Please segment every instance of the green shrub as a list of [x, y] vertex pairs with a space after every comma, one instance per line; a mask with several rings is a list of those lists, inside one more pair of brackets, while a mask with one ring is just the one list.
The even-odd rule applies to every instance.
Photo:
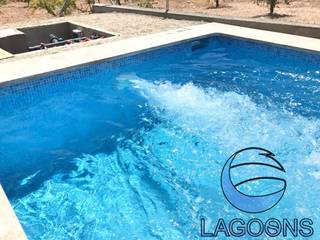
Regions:
[[154, 1], [152, 0], [139, 0], [138, 2], [138, 6], [146, 8], [153, 8], [154, 6]]
[[[53, 14], [51, 15], [56, 15], [60, 14], [59, 12], [62, 8], [64, 6], [65, 0], [31, 0], [30, 2], [30, 6], [37, 9], [40, 8], [46, 9], [48, 13]], [[66, 2], [66, 6], [64, 7], [65, 11], [65, 13], [70, 13], [73, 7], [74, 9], [75, 7], [75, 0], [69, 0]]]

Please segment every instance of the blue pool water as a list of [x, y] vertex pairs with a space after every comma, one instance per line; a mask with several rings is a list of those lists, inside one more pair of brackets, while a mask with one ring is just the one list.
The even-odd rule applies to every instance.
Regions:
[[[30, 240], [73, 239], [147, 239], [200, 239], [200, 218], [204, 217], [213, 227], [219, 218], [231, 219], [240, 217], [246, 220], [257, 217], [263, 220], [273, 217], [281, 219], [310, 218], [314, 223], [315, 236], [320, 234], [319, 182], [320, 172], [320, 57], [316, 55], [219, 36], [215, 36], [105, 63], [101, 63], [0, 88], [0, 180]], [[252, 146], [263, 147], [273, 152], [286, 170], [287, 190], [282, 200], [271, 210], [258, 214], [244, 213], [235, 208], [225, 199], [220, 186], [220, 174], [225, 163], [231, 154], [240, 149]], [[242, 169], [238, 176], [267, 174], [264, 168]], [[256, 182], [248, 191], [258, 186], [262, 193], [268, 190], [268, 185]], [[269, 239], [264, 235], [259, 239]]]

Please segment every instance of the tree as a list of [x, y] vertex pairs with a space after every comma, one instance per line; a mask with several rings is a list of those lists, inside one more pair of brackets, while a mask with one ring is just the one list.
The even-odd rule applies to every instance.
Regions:
[[277, 4], [278, 4], [278, 0], [257, 0], [257, 4], [259, 5], [259, 3], [264, 2], [268, 3], [266, 4], [269, 5], [269, 15], [273, 15], [274, 14], [274, 10]]
[[207, 1], [209, 2], [209, 8], [218, 8], [219, 6], [219, 0], [211, 0]]
[[269, 14], [272, 15], [273, 15], [274, 11], [274, 7], [275, 9], [277, 2], [278, 4], [277, 0], [267, 0], [267, 4], [268, 3], [270, 7]]
[[215, 7], [218, 8], [219, 6], [219, 0], [215, 0]]
[[38, 8], [42, 8], [47, 10], [47, 12], [55, 16], [58, 15], [63, 15], [63, 14], [71, 12], [72, 9], [76, 7], [75, 0], [30, 0], [30, 6], [37, 9]]

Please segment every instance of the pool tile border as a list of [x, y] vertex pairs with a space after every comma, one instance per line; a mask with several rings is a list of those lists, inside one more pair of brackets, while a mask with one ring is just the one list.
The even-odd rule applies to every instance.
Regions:
[[266, 43], [270, 45], [274, 44], [313, 53], [320, 53], [320, 39], [317, 39], [267, 31], [216, 23], [206, 24], [177, 29], [150, 35], [142, 36], [99, 45], [84, 47], [70, 51], [26, 59], [0, 63], [0, 86], [6, 85], [13, 81], [25, 80], [46, 75], [49, 73], [72, 69], [89, 64], [131, 56], [141, 52], [161, 48], [159, 47], [168, 46], [200, 38], [216, 35], [223, 35]]

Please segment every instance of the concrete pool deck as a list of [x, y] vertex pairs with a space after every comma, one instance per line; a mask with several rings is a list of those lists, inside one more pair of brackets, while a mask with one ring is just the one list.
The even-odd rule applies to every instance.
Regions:
[[235, 36], [236, 37], [250, 39], [261, 42], [280, 45], [288, 47], [301, 49], [305, 51], [320, 52], [320, 39], [311, 38], [272, 32], [263, 30], [259, 30], [216, 23], [209, 23], [193, 26], [188, 26], [164, 32], [116, 41], [101, 44], [92, 46], [78, 48], [73, 50], [72, 52], [68, 51], [58, 52], [58, 53], [6, 62], [0, 64], [1, 77], [0, 82], [1, 85], [10, 81], [34, 77], [44, 75], [48, 73], [87, 64], [128, 55], [144, 51], [148, 49], [155, 49], [166, 45], [170, 45], [189, 40], [219, 34]]

